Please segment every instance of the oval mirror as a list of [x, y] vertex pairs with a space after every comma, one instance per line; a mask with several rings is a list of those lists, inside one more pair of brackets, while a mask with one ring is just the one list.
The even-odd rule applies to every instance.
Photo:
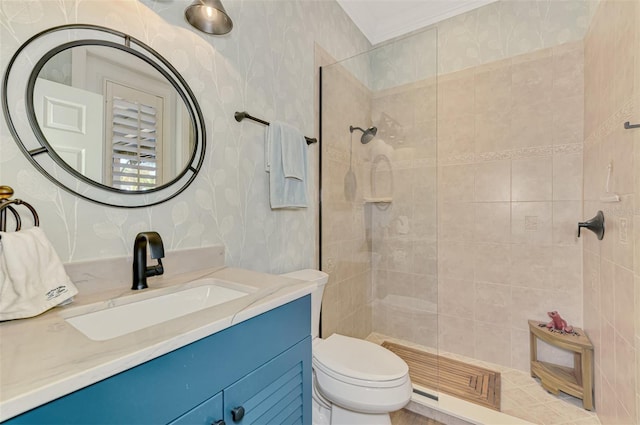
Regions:
[[65, 189], [81, 197], [101, 204], [133, 208], [158, 204], [174, 197], [189, 185], [201, 167], [205, 150], [205, 134], [204, 121], [195, 97], [184, 80], [169, 62], [148, 46], [120, 32], [90, 25], [68, 25], [50, 29], [31, 38], [16, 53], [9, 64], [3, 83], [3, 107], [10, 130], [24, 154], [46, 177]]

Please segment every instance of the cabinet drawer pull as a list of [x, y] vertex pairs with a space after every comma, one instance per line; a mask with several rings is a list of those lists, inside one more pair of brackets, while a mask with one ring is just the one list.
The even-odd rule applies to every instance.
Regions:
[[225, 421], [223, 420], [218, 420], [211, 424], [212, 425], [226, 425]]
[[245, 414], [245, 410], [244, 407], [240, 406], [235, 408], [234, 407], [231, 411], [233, 422], [237, 422], [241, 421]]

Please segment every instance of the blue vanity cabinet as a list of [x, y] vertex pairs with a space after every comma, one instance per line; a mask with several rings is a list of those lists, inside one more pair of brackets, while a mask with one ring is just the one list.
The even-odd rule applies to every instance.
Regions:
[[222, 419], [228, 425], [311, 423], [311, 369], [310, 296], [306, 296], [205, 338], [41, 406], [8, 420], [6, 424], [190, 424], [211, 425]]

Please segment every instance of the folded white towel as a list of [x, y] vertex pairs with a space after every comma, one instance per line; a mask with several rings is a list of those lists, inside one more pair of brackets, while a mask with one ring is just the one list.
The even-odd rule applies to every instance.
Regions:
[[305, 138], [299, 130], [284, 123], [275, 121], [270, 124], [267, 135], [267, 144], [269, 148], [269, 153], [268, 157], [270, 178], [270, 203], [272, 209], [283, 208], [307, 208], [307, 152]]
[[37, 227], [16, 232], [0, 232], [0, 320], [9, 320], [35, 316], [68, 300], [79, 292], [66, 273], [58, 255], [42, 230]]

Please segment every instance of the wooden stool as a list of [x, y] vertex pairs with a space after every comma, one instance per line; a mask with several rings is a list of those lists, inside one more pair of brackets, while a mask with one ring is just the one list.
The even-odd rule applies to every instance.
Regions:
[[[582, 329], [574, 328], [578, 335], [553, 332], [546, 328], [546, 323], [537, 321], [529, 320], [531, 364], [531, 376], [540, 378], [543, 388], [556, 395], [561, 391], [582, 399], [584, 408], [588, 410], [593, 410], [593, 345]], [[537, 338], [553, 346], [574, 352], [574, 369], [537, 360]]]

